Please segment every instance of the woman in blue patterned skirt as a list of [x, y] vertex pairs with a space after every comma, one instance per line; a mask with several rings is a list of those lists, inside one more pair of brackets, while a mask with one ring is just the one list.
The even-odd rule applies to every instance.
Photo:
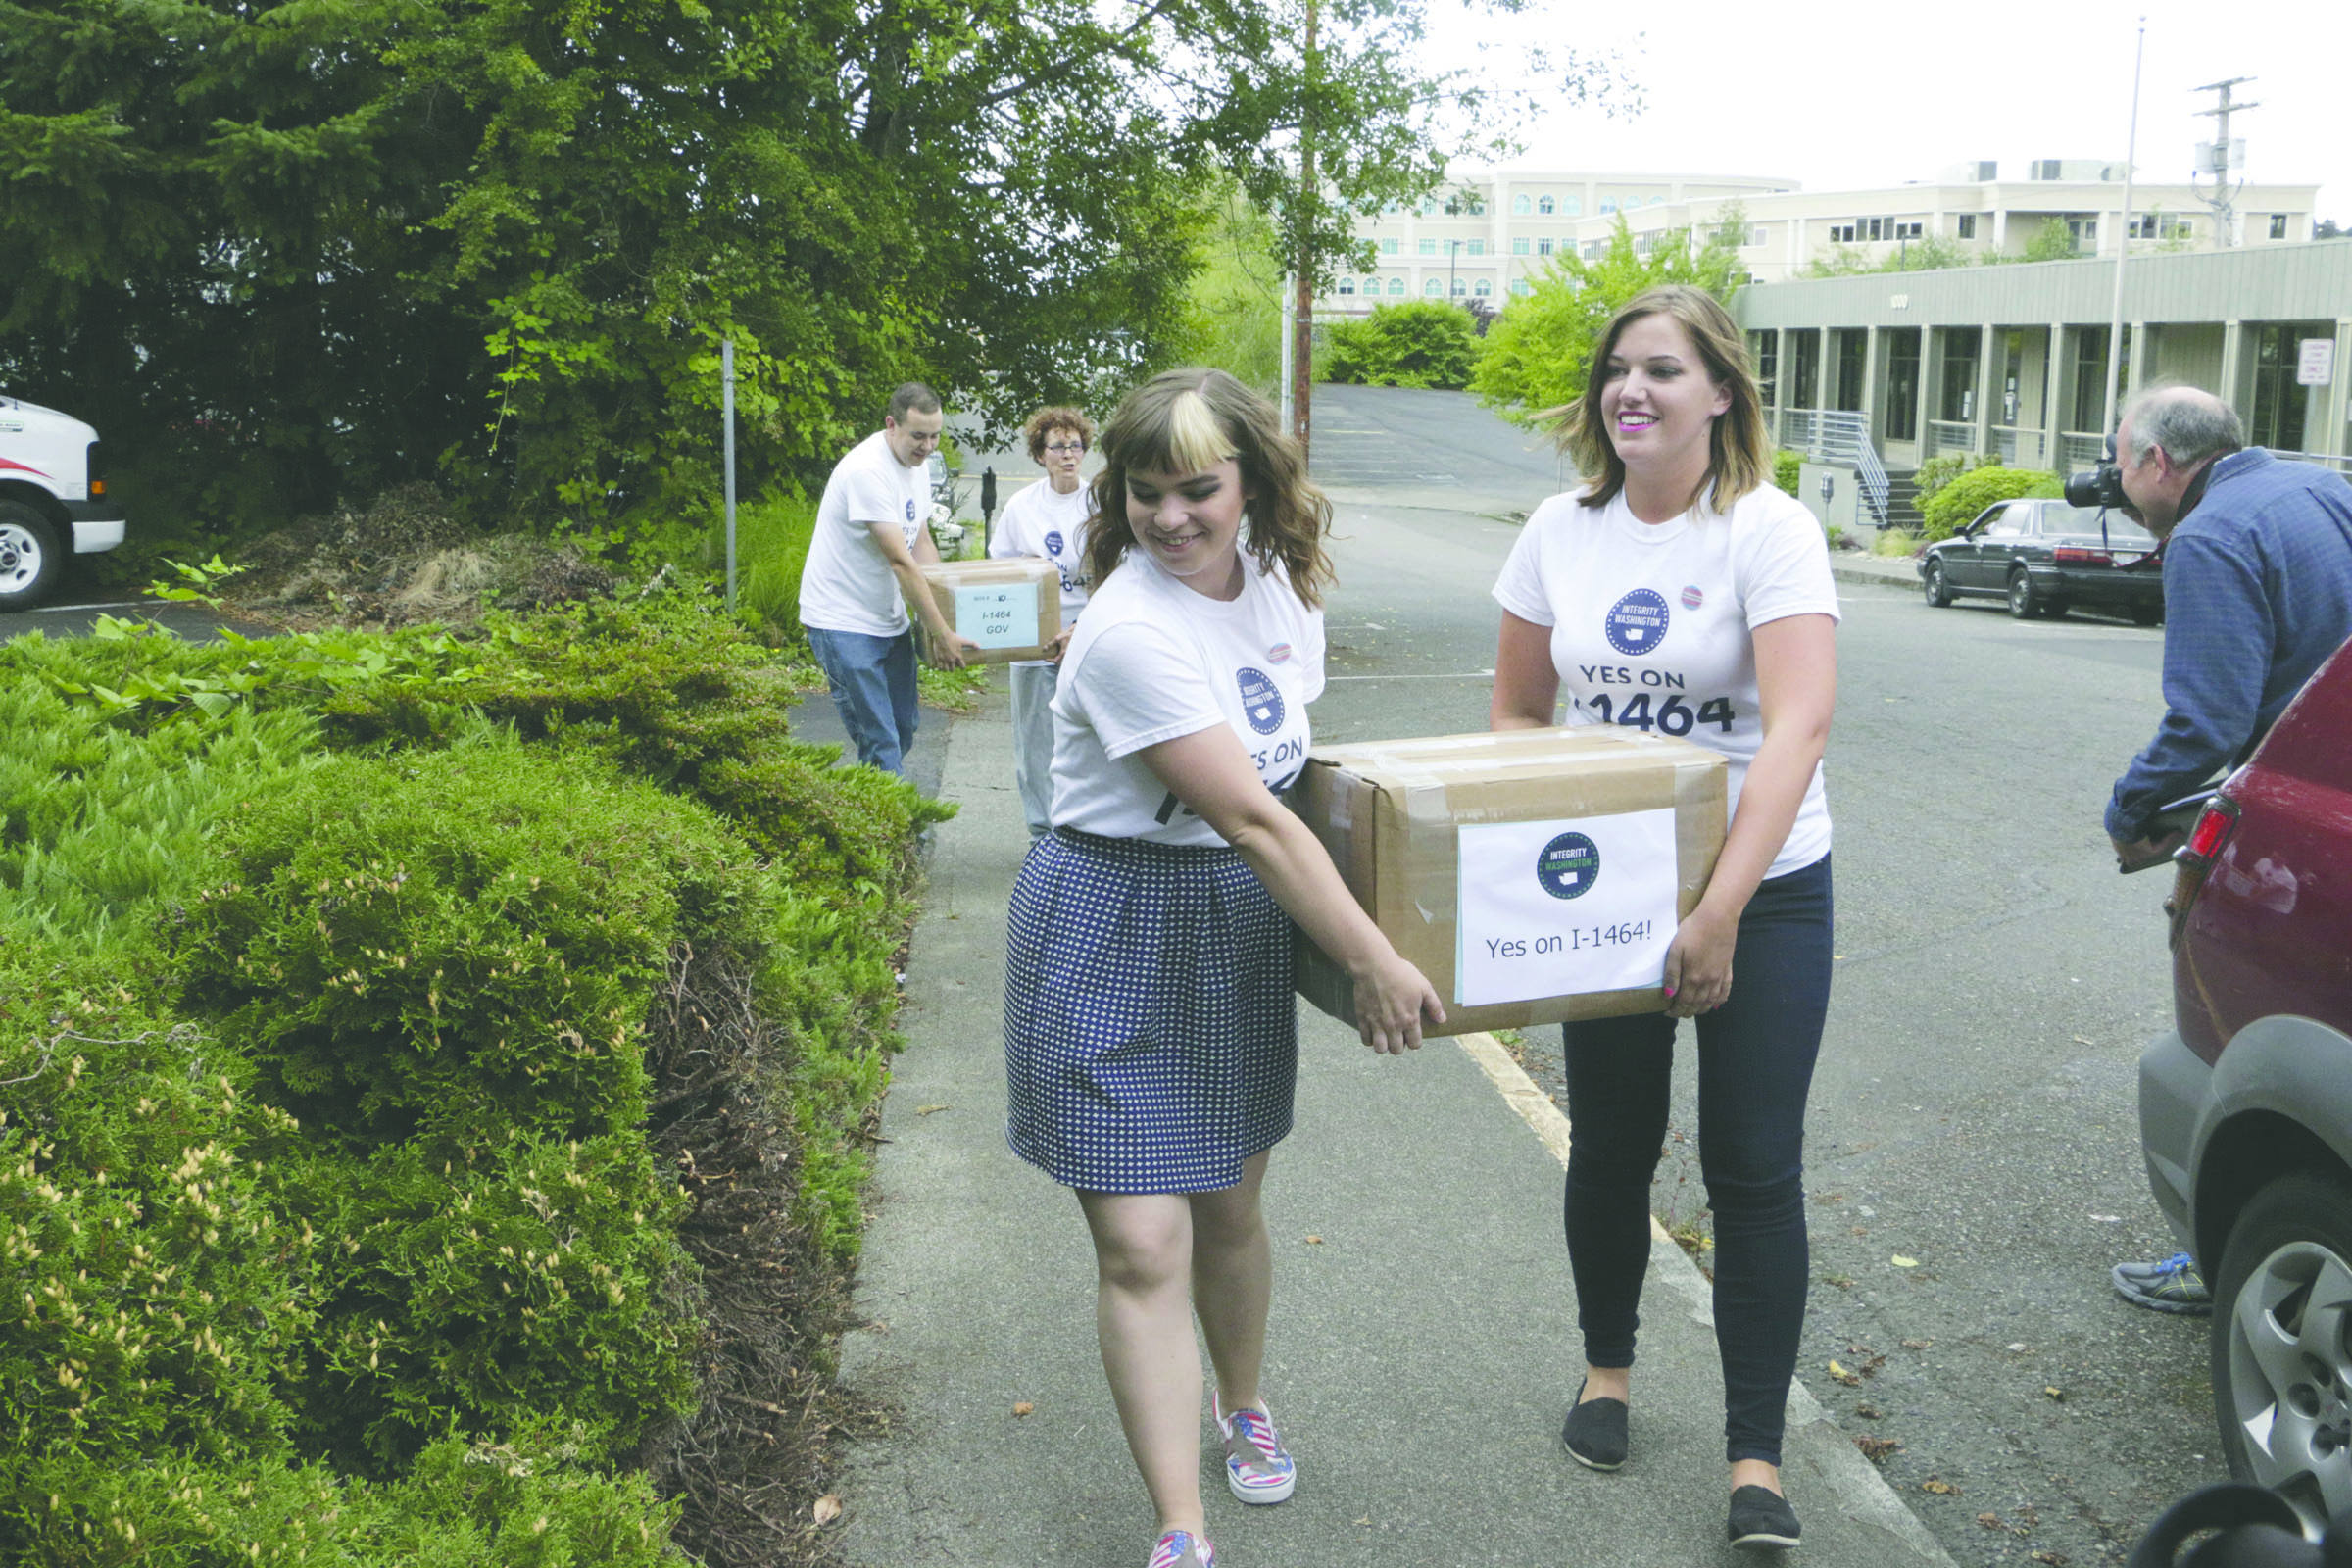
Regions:
[[1099, 1342], [1122, 1426], [1159, 1519], [1152, 1568], [1210, 1568], [1197, 1463], [1202, 1376], [1191, 1325], [1197, 1311], [1217, 1378], [1212, 1411], [1225, 1441], [1228, 1489], [1246, 1504], [1289, 1497], [1297, 1475], [1258, 1388], [1270, 1306], [1270, 1247], [1258, 1198], [1271, 1147], [1290, 1131], [1296, 1060], [1295, 932], [1301, 930], [1353, 976], [1363, 1041], [1388, 1054], [1418, 1046], [1423, 1020], [1443, 1021], [1439, 998], [1359, 909], [1319, 842], [1279, 799], [1306, 760], [1306, 705], [1322, 691], [1328, 509], [1271, 405], [1219, 370], [1163, 373], [1129, 396], [1102, 432], [1088, 565], [1094, 589], [1069, 645], [1054, 703], [1053, 830], [1025, 859], [1011, 903], [1005, 1011], [1009, 1141], [1015, 1152], [1076, 1191], [1097, 1248]]

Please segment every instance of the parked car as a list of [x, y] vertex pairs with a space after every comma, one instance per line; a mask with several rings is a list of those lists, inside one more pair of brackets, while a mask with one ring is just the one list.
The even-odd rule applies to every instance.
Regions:
[[2233, 1475], [2279, 1490], [2314, 1526], [2352, 1503], [2352, 640], [2307, 683], [2250, 760], [2209, 800], [2179, 855], [2171, 901], [2175, 1028], [2144, 1051], [2140, 1066], [2140, 1139], [2155, 1199], [2214, 1291], [2210, 1363], [2221, 1445]]
[[2140, 625], [2154, 625], [2163, 616], [2163, 588], [2154, 536], [2118, 512], [2075, 507], [2057, 499], [2021, 499], [1994, 504], [1950, 538], [1930, 545], [1918, 559], [1926, 601], [1937, 609], [1970, 595], [2005, 598], [2015, 617], [2059, 616], [2077, 605], [2128, 614]]
[[123, 514], [107, 499], [105, 481], [95, 462], [98, 433], [92, 426], [53, 410], [0, 394], [0, 611], [31, 610], [53, 590], [63, 573], [66, 553], [93, 553], [116, 549], [124, 537]]

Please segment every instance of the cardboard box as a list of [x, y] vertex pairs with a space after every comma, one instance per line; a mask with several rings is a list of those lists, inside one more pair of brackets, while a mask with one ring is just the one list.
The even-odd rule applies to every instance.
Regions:
[[[1058, 567], [1043, 559], [1013, 558], [944, 563], [921, 567], [942, 611], [959, 634], [980, 644], [980, 651], [966, 662], [981, 663], [1002, 663], [1045, 658], [1045, 647], [1060, 634], [1060, 585]], [[919, 628], [923, 623], [918, 613], [912, 617]]]
[[[1676, 926], [1697, 904], [1722, 846], [1727, 820], [1727, 765], [1721, 755], [1698, 745], [1612, 725], [1588, 725], [1317, 748], [1292, 796], [1292, 805], [1328, 849], [1349, 890], [1404, 957], [1423, 970], [1446, 1006], [1442, 1035], [1663, 1010], [1662, 962]], [[1298, 992], [1324, 1012], [1353, 1024], [1352, 983], [1342, 968], [1301, 939]]]

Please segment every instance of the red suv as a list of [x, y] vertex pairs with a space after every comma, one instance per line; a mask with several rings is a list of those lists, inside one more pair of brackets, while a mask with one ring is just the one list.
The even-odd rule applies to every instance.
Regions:
[[2176, 1027], [2142, 1054], [2140, 1137], [2156, 1200], [2213, 1287], [2212, 1376], [2221, 1440], [2232, 1473], [2280, 1491], [2315, 1527], [2352, 1502], [2352, 641], [2309, 680], [2253, 756], [2209, 802], [2180, 853], [2171, 902]]

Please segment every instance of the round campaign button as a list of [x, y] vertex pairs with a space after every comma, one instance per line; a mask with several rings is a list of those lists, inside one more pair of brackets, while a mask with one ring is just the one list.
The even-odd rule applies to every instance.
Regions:
[[1044, 537], [1044, 546], [1047, 554], [1051, 557], [1058, 557], [1063, 551], [1063, 535], [1057, 530], [1049, 530]]
[[1548, 895], [1563, 900], [1574, 899], [1589, 891], [1597, 879], [1599, 860], [1597, 848], [1592, 839], [1580, 832], [1568, 831], [1553, 837], [1539, 854], [1536, 867], [1538, 880]]
[[1236, 672], [1245, 712], [1252, 729], [1260, 735], [1273, 735], [1282, 725], [1286, 710], [1282, 695], [1269, 676], [1255, 668], [1244, 666]]
[[1620, 653], [1634, 655], [1650, 653], [1661, 643], [1668, 629], [1669, 611], [1665, 598], [1653, 590], [1643, 588], [1630, 591], [1612, 606], [1604, 618], [1604, 631], [1609, 644]]

